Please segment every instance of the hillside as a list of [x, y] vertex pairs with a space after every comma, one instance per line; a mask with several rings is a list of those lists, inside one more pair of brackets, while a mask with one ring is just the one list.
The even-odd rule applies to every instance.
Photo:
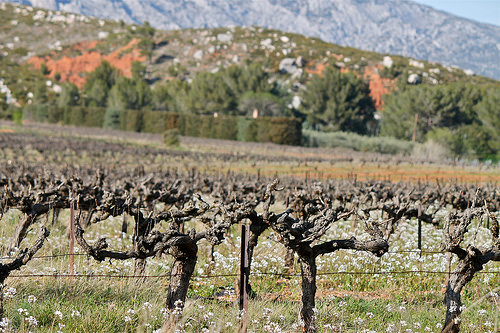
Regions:
[[24, 3], [51, 9], [79, 13], [92, 16], [124, 21], [138, 24], [148, 20], [152, 26], [162, 29], [209, 28], [235, 26], [259, 26], [316, 37], [336, 44], [384, 53], [396, 54], [456, 66], [483, 75], [500, 79], [500, 27], [467, 20], [411, 1], [402, 0], [307, 0], [291, 1], [287, 0], [219, 1], [196, 0], [192, 1], [162, 0], [116, 0], [112, 1], [92, 0], [83, 2], [76, 0], [7, 0], [11, 2]]
[[[466, 156], [470, 158], [497, 159], [500, 135], [496, 105], [500, 102], [500, 85], [498, 81], [450, 66], [392, 55], [359, 50], [328, 43], [316, 38], [259, 27], [244, 27], [189, 29], [164, 31], [155, 29], [148, 24], [136, 25], [8, 4], [0, 4], [0, 95], [0, 117], [15, 119], [26, 117], [31, 120], [159, 133], [176, 128], [182, 135], [315, 146], [348, 146], [358, 150], [406, 154], [414, 148], [413, 142], [436, 144], [445, 148], [438, 153], [455, 158]], [[23, 107], [22, 111], [8, 105]]]
[[[146, 74], [150, 83], [160, 82], [177, 77], [188, 80], [192, 79], [196, 73], [203, 71], [213, 72], [232, 64], [242, 64], [248, 61], [264, 63], [268, 71], [283, 81], [301, 83], [313, 74], [319, 74], [327, 66], [336, 66], [345, 72], [354, 71], [369, 81], [371, 93], [377, 107], [381, 107], [381, 97], [395, 87], [397, 78], [403, 74], [417, 76], [423, 83], [432, 85], [450, 82], [463, 81], [478, 84], [490, 83], [495, 81], [479, 76], [474, 76], [457, 68], [397, 56], [374, 53], [340, 46], [300, 35], [256, 27], [246, 28], [242, 27], [207, 29], [191, 29], [167, 31], [155, 30], [145, 27], [67, 13], [37, 9], [27, 6], [0, 4], [1, 76], [5, 85], [15, 91], [16, 98], [26, 102], [26, 96], [33, 88], [33, 79], [30, 72], [20, 78], [26, 81], [23, 88], [19, 87], [19, 64], [25, 72], [30, 68], [40, 69], [44, 65], [47, 69], [45, 74], [53, 80], [56, 76], [61, 82], [71, 81], [81, 88], [85, 81], [85, 73], [92, 71], [105, 59], [129, 77], [133, 61], [143, 62], [146, 66]], [[150, 33], [153, 43], [145, 46], [139, 42]]]

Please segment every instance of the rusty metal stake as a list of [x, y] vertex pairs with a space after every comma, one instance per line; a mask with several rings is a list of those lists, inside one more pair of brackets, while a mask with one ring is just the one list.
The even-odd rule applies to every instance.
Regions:
[[420, 203], [419, 202], [418, 209], [418, 248], [420, 251], [420, 256], [422, 255], [421, 250], [422, 252], [422, 222], [421, 218], [422, 212], [422, 207]]
[[242, 223], [241, 240], [240, 279], [239, 284], [239, 306], [241, 319], [240, 324], [240, 328], [239, 333], [245, 333], [247, 330], [247, 322], [248, 300], [248, 291], [247, 289], [249, 278], [250, 269], [249, 264], [249, 227], [246, 223]]
[[75, 238], [74, 227], [75, 223], [74, 218], [75, 218], [74, 209], [74, 201], [71, 201], [70, 210], [70, 235], [69, 254], [69, 258], [70, 262], [69, 273], [70, 277], [74, 277], [74, 244]]

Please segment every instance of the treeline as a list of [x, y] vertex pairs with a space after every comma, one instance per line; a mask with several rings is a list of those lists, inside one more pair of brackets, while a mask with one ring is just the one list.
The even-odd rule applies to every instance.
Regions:
[[407, 140], [414, 140], [418, 142], [434, 141], [445, 146], [453, 157], [459, 157], [464, 156], [485, 159], [498, 159], [500, 148], [500, 86], [482, 87], [461, 83], [454, 83], [440, 86], [403, 86], [398, 90], [384, 97], [385, 106], [382, 111], [381, 128], [381, 134]]
[[213, 115], [214, 114], [252, 117], [254, 110], [258, 110], [258, 116], [292, 116], [290, 109], [286, 107], [287, 98], [291, 98], [290, 92], [281, 88], [277, 82], [272, 79], [259, 63], [254, 63], [241, 66], [232, 66], [222, 69], [215, 73], [203, 72], [196, 75], [191, 82], [184, 80], [174, 79], [162, 84], [156, 84], [152, 89], [145, 79], [145, 67], [139, 63], [133, 63], [131, 79], [126, 77], [108, 63], [104, 61], [95, 71], [89, 74], [80, 96], [75, 86], [68, 84], [63, 88], [63, 92], [58, 100], [58, 106], [71, 106], [75, 105], [105, 107], [109, 109], [126, 110], [135, 110], [146, 109], [158, 111], [168, 111], [180, 114]]
[[175, 79], [151, 88], [145, 78], [145, 67], [139, 63], [133, 63], [131, 78], [125, 76], [104, 60], [96, 70], [88, 74], [86, 83], [81, 92], [73, 83], [65, 83], [59, 96], [51, 103], [43, 87], [35, 92], [33, 103], [24, 108], [25, 117], [37, 121], [155, 133], [163, 133], [167, 130], [178, 129], [180, 135], [245, 141], [270, 142], [281, 144], [300, 145], [302, 140], [300, 119], [296, 118], [284, 104], [286, 98], [277, 83], [272, 81], [260, 64], [249, 64], [245, 66], [233, 66], [223, 69], [216, 73], [203, 72], [197, 75], [191, 83]]
[[164, 111], [140, 110], [127, 110], [107, 109], [102, 107], [84, 106], [69, 106], [63, 107], [46, 104], [31, 104], [24, 107], [24, 117], [35, 122], [44, 122], [87, 127], [100, 127], [120, 130], [163, 134], [170, 130], [176, 129], [180, 135], [221, 139], [257, 142], [269, 142], [290, 145], [300, 145], [302, 141], [302, 128], [300, 119], [288, 117], [260, 117], [256, 119], [229, 115], [216, 117], [208, 115], [180, 114]]
[[[497, 113], [500, 97], [500, 85], [476, 86], [459, 82], [436, 86], [412, 85], [402, 80], [391, 94], [384, 97], [384, 109], [376, 112], [367, 81], [354, 73], [343, 73], [335, 67], [327, 67], [322, 74], [299, 78], [300, 84], [289, 81], [287, 75], [265, 69], [262, 63], [246, 63], [241, 66], [232, 65], [214, 72], [199, 72], [193, 79], [175, 78], [164, 83], [157, 83], [152, 87], [146, 79], [146, 67], [139, 63], [133, 63], [131, 78], [121, 75], [120, 71], [104, 61], [95, 71], [88, 74], [85, 86], [81, 91], [72, 83], [63, 83], [61, 94], [55, 95], [48, 91], [45, 84], [37, 84], [31, 104], [26, 107], [25, 115], [44, 121], [158, 133], [176, 127], [181, 135], [331, 147], [346, 141], [333, 133], [353, 133], [367, 137], [356, 137], [360, 144], [347, 143], [342, 146], [365, 150], [408, 154], [414, 143], [433, 142], [445, 148], [450, 158], [498, 159], [500, 146], [500, 118]], [[300, 105], [292, 102], [295, 96], [300, 97]], [[307, 132], [307, 138], [303, 139], [301, 125]], [[375, 143], [368, 137], [382, 137]], [[179, 72], [171, 69], [171, 75], [175, 77]]]

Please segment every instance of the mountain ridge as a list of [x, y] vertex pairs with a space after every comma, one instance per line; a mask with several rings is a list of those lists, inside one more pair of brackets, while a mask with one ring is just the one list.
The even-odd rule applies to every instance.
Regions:
[[172, 0], [119, 0], [109, 1], [87, 0], [14, 0], [10, 1], [0, 0], [0, 2], [10, 2], [19, 3], [56, 10], [67, 11], [98, 17], [114, 19], [137, 23], [148, 21], [153, 27], [163, 29], [197, 28], [229, 26], [260, 26], [317, 37], [332, 43], [383, 53], [388, 53], [451, 65], [500, 80], [500, 27], [463, 18], [410, 1], [384, 0], [301, 0], [296, 1], [282, 0], [260, 0], [223, 2], [211, 0], [180, 1]]

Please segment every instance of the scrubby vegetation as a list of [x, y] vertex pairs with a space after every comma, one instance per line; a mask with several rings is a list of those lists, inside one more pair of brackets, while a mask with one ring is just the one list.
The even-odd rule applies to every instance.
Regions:
[[[447, 159], [467, 159], [498, 160], [499, 129], [495, 107], [500, 88], [498, 81], [468, 74], [458, 69], [396, 56], [383, 55], [330, 44], [317, 39], [258, 27], [243, 28], [193, 29], [174, 31], [157, 31], [147, 24], [135, 25], [87, 18], [76, 15], [31, 9], [27, 7], [4, 4], [0, 13], [12, 19], [2, 21], [2, 34], [7, 42], [0, 51], [0, 77], [9, 91], [9, 104], [0, 104], [2, 117], [19, 119], [18, 108], [25, 108], [25, 119], [140, 131], [162, 132], [172, 127], [171, 117], [157, 125], [150, 119], [151, 111], [175, 112], [180, 134], [251, 141], [270, 141], [280, 143], [332, 146], [341, 141], [333, 138], [358, 138], [348, 133], [365, 134], [362, 145], [358, 141], [347, 144], [361, 151], [404, 152], [417, 143], [440, 145]], [[52, 34], [40, 35], [38, 39], [53, 43], [50, 52], [42, 48], [33, 49], [27, 31], [34, 32], [48, 24], [64, 42], [50, 40]], [[297, 121], [305, 131], [319, 131], [314, 140], [302, 140]], [[74, 34], [74, 45], [61, 35], [63, 30], [80, 28], [81, 32]], [[373, 139], [379, 136], [399, 139], [408, 142], [381, 146], [387, 139]], [[74, 63], [93, 63], [86, 71], [78, 73]], [[33, 116], [33, 108], [44, 109], [53, 116]], [[270, 134], [262, 122], [254, 118], [270, 120]], [[28, 60], [35, 68], [28, 66], [22, 61]], [[288, 124], [276, 129], [276, 123]]]

